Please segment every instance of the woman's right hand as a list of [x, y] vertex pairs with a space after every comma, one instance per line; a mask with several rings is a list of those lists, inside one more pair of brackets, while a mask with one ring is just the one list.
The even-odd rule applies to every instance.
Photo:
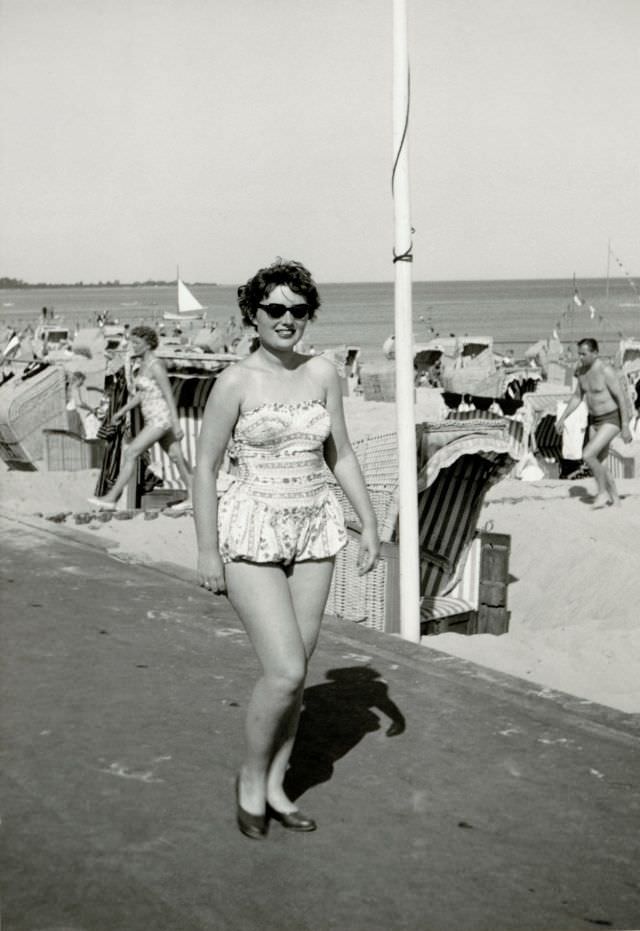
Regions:
[[360, 545], [357, 559], [358, 573], [361, 576], [372, 570], [375, 566], [379, 557], [380, 551], [380, 542], [377, 529], [373, 526], [368, 527], [364, 526], [361, 533]]
[[221, 594], [226, 592], [226, 585], [224, 568], [224, 564], [218, 551], [213, 553], [199, 554], [197, 571], [199, 585], [204, 588], [211, 591], [215, 594]]

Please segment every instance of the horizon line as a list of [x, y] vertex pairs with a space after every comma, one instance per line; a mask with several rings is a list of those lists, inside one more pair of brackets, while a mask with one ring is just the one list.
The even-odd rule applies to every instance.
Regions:
[[[21, 283], [13, 286], [0, 286], [0, 290], [9, 290], [34, 289], [51, 287], [64, 288], [78, 288], [87, 287], [94, 288], [143, 287], [174, 287], [178, 282], [174, 279], [149, 279], [137, 281], [121, 281], [117, 279], [95, 282], [91, 281], [61, 282], [51, 281], [34, 283], [5, 275], [0, 276], [0, 280], [16, 281]], [[514, 283], [568, 281], [573, 283], [576, 278], [573, 274], [569, 276], [516, 277], [496, 278], [417, 278], [412, 280], [412, 284], [445, 284]], [[370, 284], [393, 285], [395, 279], [317, 280], [321, 286], [334, 285], [363, 285]], [[614, 276], [598, 275], [578, 278], [581, 282], [590, 281], [617, 282], [629, 284], [629, 279], [637, 276]], [[198, 280], [188, 281], [181, 279], [190, 286], [225, 287], [238, 287], [237, 282], [203, 281]]]

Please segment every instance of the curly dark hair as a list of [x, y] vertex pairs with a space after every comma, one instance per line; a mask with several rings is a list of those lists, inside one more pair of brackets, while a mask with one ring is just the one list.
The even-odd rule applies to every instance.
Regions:
[[139, 325], [134, 327], [130, 331], [130, 337], [137, 337], [144, 340], [148, 345], [151, 350], [155, 350], [159, 344], [159, 339], [157, 333], [153, 328], [145, 325]]
[[320, 307], [321, 302], [316, 285], [309, 270], [299, 262], [278, 258], [269, 266], [261, 269], [242, 286], [238, 288], [238, 303], [245, 326], [255, 326], [255, 315], [259, 305], [271, 292], [277, 285], [286, 285], [294, 292], [303, 296], [309, 308], [309, 320], [314, 319], [316, 310]]
[[578, 341], [578, 347], [585, 346], [589, 352], [599, 352], [599, 345], [596, 339], [587, 337]]

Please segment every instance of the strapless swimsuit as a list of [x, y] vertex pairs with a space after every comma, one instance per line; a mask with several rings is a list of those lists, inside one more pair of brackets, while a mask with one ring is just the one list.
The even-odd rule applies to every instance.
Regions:
[[322, 400], [313, 400], [294, 404], [266, 403], [239, 415], [229, 450], [231, 482], [221, 495], [218, 504], [218, 528], [220, 553], [224, 562], [243, 560], [259, 563], [283, 563], [332, 557], [347, 543], [342, 508], [327, 481], [329, 475], [323, 454], [323, 445], [330, 432], [330, 417]]

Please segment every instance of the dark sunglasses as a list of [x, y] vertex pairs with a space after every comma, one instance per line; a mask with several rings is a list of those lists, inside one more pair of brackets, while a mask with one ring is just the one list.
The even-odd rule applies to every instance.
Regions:
[[308, 305], [304, 304], [295, 305], [291, 307], [276, 303], [272, 304], [258, 304], [258, 307], [264, 310], [270, 318], [275, 320], [283, 317], [287, 312], [291, 313], [292, 317], [297, 320], [303, 320], [309, 315], [310, 309]]

